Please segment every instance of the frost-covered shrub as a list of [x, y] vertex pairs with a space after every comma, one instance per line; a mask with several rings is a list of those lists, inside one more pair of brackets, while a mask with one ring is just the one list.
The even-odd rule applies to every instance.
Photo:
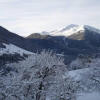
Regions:
[[74, 60], [70, 63], [69, 68], [70, 70], [74, 70], [86, 68], [92, 67], [90, 66], [92, 62], [93, 64], [93, 59], [94, 61], [93, 57], [84, 56], [80, 56]]
[[22, 61], [18, 63], [10, 64], [9, 66], [14, 68], [16, 69], [16, 73], [15, 71], [11, 71], [6, 75], [8, 76], [2, 76], [0, 73], [0, 100], [45, 100], [49, 97], [50, 100], [75, 100], [75, 96], [77, 91], [77, 85], [75, 81], [74, 81], [66, 74], [64, 73], [67, 73], [67, 69], [63, 61], [64, 61], [63, 58], [59, 57], [58, 57], [50, 51], [50, 52], [43, 51], [39, 54], [34, 54], [29, 57], [24, 61]]

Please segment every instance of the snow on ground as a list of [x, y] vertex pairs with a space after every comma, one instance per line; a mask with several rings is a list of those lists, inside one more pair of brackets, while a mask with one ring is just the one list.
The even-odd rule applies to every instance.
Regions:
[[97, 92], [91, 92], [93, 93], [88, 93], [80, 94], [80, 96], [76, 99], [79, 100], [100, 100], [100, 94]]
[[[78, 100], [100, 100], [100, 93], [94, 91], [90, 93], [84, 93], [78, 94], [77, 99]], [[72, 71], [69, 71], [69, 75], [75, 79], [76, 80], [80, 80], [81, 79], [81, 75], [83, 75], [83, 73], [88, 72], [86, 71], [90, 70], [90, 68], [83, 68], [85, 69], [80, 69]]]
[[22, 57], [24, 53], [25, 54], [33, 54], [33, 53], [23, 49], [12, 44], [7, 44], [3, 43], [3, 45], [7, 48], [0, 48], [0, 55], [7, 54], [13, 54], [17, 53], [21, 55]]
[[88, 71], [90, 69], [88, 68], [83, 68], [85, 69], [81, 69], [70, 71], [69, 71], [68, 75], [69, 75], [75, 79], [76, 80], [80, 80], [82, 74]]
[[62, 54], [56, 54], [57, 56], [64, 57], [64, 55]]

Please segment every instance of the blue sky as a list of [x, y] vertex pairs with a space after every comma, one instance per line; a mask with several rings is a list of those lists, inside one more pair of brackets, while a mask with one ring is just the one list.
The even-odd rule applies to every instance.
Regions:
[[81, 25], [85, 24], [94, 26], [98, 28], [100, 28], [100, 0], [0, 0], [0, 25], [10, 30], [11, 31], [23, 36], [26, 36], [30, 34], [31, 33], [45, 31], [50, 31], [64, 27], [70, 24], [77, 24]]

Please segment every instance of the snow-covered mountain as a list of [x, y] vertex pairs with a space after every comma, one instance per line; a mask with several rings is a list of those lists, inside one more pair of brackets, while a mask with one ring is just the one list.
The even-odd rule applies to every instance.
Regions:
[[47, 32], [43, 32], [39, 34], [40, 33], [36, 34], [32, 34], [26, 38], [30, 38], [29, 39], [31, 38], [32, 44], [34, 44], [36, 49], [40, 50], [41, 49], [52, 50], [58, 53], [59, 54], [64, 53], [64, 55], [72, 55], [70, 56], [76, 55], [76, 56], [80, 54], [95, 54], [100, 52], [100, 30], [90, 26], [86, 25], [76, 25], [72, 24], [66, 27], [55, 31]]
[[[42, 35], [38, 33], [32, 34], [25, 38], [13, 33], [2, 27], [0, 27], [0, 48], [3, 48], [3, 51], [1, 52], [6, 52], [7, 55], [7, 52], [10, 52], [10, 55], [13, 49], [13, 53], [18, 53], [20, 55], [24, 54], [24, 52], [23, 50], [26, 50], [25, 53], [28, 51], [36, 53], [38, 50], [39, 52], [43, 50], [43, 49], [47, 50], [51, 50], [57, 53], [57, 54], [61, 54], [64, 53], [64, 56], [68, 56], [68, 60], [70, 57], [71, 61], [74, 57], [76, 57], [81, 54], [89, 54], [89, 55], [93, 54], [100, 53], [100, 30], [97, 29], [87, 25], [83, 25], [79, 26], [80, 25], [74, 25], [72, 24], [64, 28], [60, 29], [57, 31], [53, 31], [49, 33], [47, 32], [42, 32]], [[18, 47], [15, 52], [14, 46]], [[5, 49], [6, 46], [2, 44], [7, 44], [7, 49]], [[66, 57], [66, 62], [69, 62]], [[18, 49], [23, 48], [20, 50]], [[48, 34], [50, 35], [47, 35]], [[11, 49], [8, 49], [9, 48]]]
[[[100, 33], [100, 30], [91, 26], [87, 25], [78, 25], [72, 24], [70, 25], [69, 25], [66, 27], [59, 29], [55, 31], [47, 32], [45, 32], [46, 36], [48, 33], [48, 35], [57, 36], [67, 36], [67, 37], [71, 35], [76, 34], [79, 32], [85, 32], [83, 31], [87, 30], [95, 32]], [[40, 33], [44, 35], [44, 32]]]

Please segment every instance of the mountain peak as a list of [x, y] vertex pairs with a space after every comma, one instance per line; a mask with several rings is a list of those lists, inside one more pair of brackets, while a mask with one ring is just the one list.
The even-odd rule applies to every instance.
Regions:
[[51, 35], [58, 36], [67, 36], [71, 35], [80, 31], [84, 31], [85, 29], [84, 30], [84, 25], [80, 25], [70, 24], [72, 25], [68, 25], [68, 26], [57, 31], [51, 33]]
[[73, 28], [78, 27], [80, 25], [71, 24], [66, 27], [60, 30], [60, 32], [65, 32], [63, 31], [69, 30]]
[[50, 35], [57, 36], [68, 36], [79, 33], [80, 32], [84, 32], [86, 30], [98, 33], [100, 33], [100, 30], [91, 26], [87, 25], [81, 25], [71, 24], [66, 27], [52, 32], [50, 32]]

